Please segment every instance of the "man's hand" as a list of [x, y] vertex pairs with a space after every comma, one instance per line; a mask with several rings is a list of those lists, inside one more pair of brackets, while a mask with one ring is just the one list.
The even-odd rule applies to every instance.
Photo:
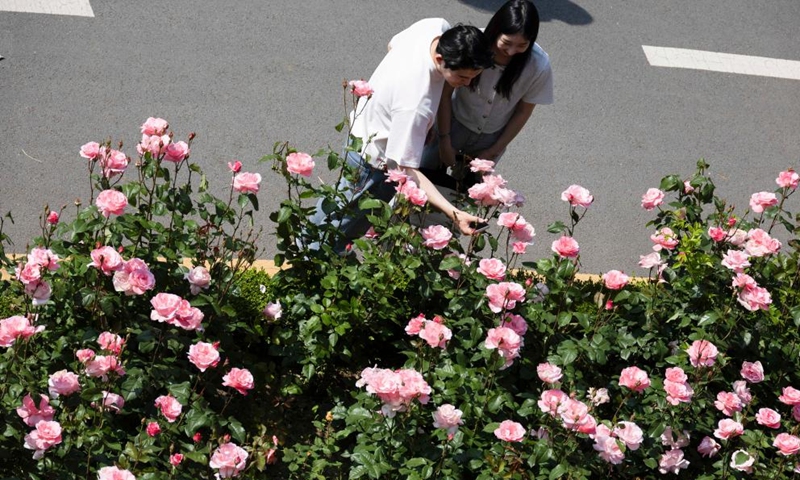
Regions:
[[472, 235], [479, 234], [484, 230], [480, 226], [488, 223], [488, 220], [476, 216], [459, 210], [453, 211], [453, 220], [463, 235]]

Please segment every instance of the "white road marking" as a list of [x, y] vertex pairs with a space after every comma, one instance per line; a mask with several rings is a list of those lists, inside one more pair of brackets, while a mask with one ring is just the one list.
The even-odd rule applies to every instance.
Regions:
[[94, 17], [94, 14], [90, 4], [89, 0], [0, 0], [0, 11], [49, 14]]
[[653, 66], [692, 69], [781, 78], [800, 80], [800, 61], [788, 60], [774, 58], [742, 55], [686, 49], [648, 46], [644, 45], [642, 47], [649, 63]]

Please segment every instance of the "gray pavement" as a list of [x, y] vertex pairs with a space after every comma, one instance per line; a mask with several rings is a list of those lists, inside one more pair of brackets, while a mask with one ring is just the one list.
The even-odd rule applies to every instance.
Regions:
[[[235, 158], [264, 176], [258, 222], [270, 229], [268, 215], [277, 205], [284, 190], [267, 165], [255, 162], [282, 139], [307, 152], [343, 141], [332, 127], [342, 119], [341, 80], [368, 77], [382, 57], [391, 36], [420, 18], [438, 16], [483, 27], [501, 0], [435, 1], [400, 0], [288, 2], [244, 0], [234, 2], [177, 0], [169, 2], [108, 0], [92, 1], [93, 17], [0, 12], [0, 117], [0, 213], [13, 212], [17, 224], [5, 227], [20, 252], [37, 232], [42, 205], [63, 205], [88, 195], [85, 165], [77, 150], [86, 141], [125, 140], [127, 154], [134, 155], [139, 126], [149, 115], [166, 118], [179, 138], [197, 131], [192, 158], [202, 165], [220, 195], [228, 186], [227, 162]], [[668, 173], [690, 174], [698, 158], [705, 157], [721, 193], [744, 208], [751, 192], [774, 189], [777, 172], [791, 166], [800, 167], [800, 81], [705, 71], [650, 67], [642, 51], [642, 44], [800, 60], [796, 42], [800, 20], [800, 4], [794, 0], [703, 2], [684, 0], [603, 1], [538, 0], [543, 21], [539, 42], [550, 55], [554, 70], [556, 104], [537, 107], [530, 123], [508, 150], [498, 171], [529, 198], [523, 214], [538, 230], [528, 260], [547, 255], [554, 236], [546, 232], [547, 223], [566, 218], [567, 209], [559, 196], [573, 182], [592, 190], [596, 201], [575, 233], [582, 250], [583, 272], [600, 273], [613, 268], [636, 274], [639, 255], [650, 252], [649, 230], [643, 225], [651, 216], [639, 208], [640, 196]], [[263, 238], [264, 257], [275, 253], [271, 237]]]

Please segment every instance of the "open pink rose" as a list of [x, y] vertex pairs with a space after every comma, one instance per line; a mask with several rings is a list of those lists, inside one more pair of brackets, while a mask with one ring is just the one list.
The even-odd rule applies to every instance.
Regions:
[[367, 97], [373, 94], [374, 92], [373, 88], [369, 84], [368, 82], [363, 80], [352, 80], [348, 82], [352, 92], [359, 97]]
[[780, 428], [781, 424], [781, 415], [773, 409], [767, 408], [761, 408], [757, 412], [755, 417], [758, 424], [765, 426], [769, 428], [776, 429]]
[[510, 420], [506, 420], [501, 422], [497, 429], [495, 429], [494, 433], [497, 438], [503, 441], [514, 442], [522, 442], [526, 436], [526, 431], [522, 425], [516, 422]]
[[151, 437], [155, 437], [156, 436], [161, 432], [161, 428], [158, 422], [152, 421], [147, 424], [146, 429], [147, 434]]
[[254, 388], [254, 380], [252, 374], [246, 369], [240, 369], [233, 367], [223, 378], [223, 386], [227, 386], [235, 389], [243, 395], [247, 395], [248, 391]]
[[777, 185], [782, 188], [789, 188], [793, 190], [797, 188], [800, 183], [800, 175], [792, 169], [788, 169], [787, 171], [782, 171], [776, 179]]
[[122, 174], [128, 166], [130, 160], [125, 153], [114, 149], [104, 151], [104, 154], [100, 156], [99, 161], [103, 174], [106, 178], [110, 178], [116, 175]]
[[428, 199], [426, 192], [417, 186], [416, 182], [409, 179], [395, 188], [396, 190], [411, 203], [418, 206], [423, 206], [427, 203]]
[[313, 171], [315, 164], [311, 156], [305, 153], [297, 152], [289, 154], [286, 158], [287, 170], [291, 173], [307, 177], [310, 177]]
[[95, 352], [90, 349], [80, 349], [76, 351], [76, 356], [81, 363], [85, 363], [89, 361], [95, 357]]
[[452, 337], [452, 333], [450, 329], [440, 323], [433, 321], [427, 321], [426, 319], [418, 333], [419, 337], [426, 341], [429, 346], [436, 348], [436, 347], [445, 349], [447, 343]]
[[231, 443], [224, 443], [217, 448], [212, 455], [209, 461], [210, 468], [218, 469], [218, 478], [228, 478], [238, 476], [246, 467], [246, 462], [249, 454], [243, 449], [235, 444]]
[[775, 254], [779, 252], [782, 246], [780, 241], [771, 237], [768, 233], [761, 229], [756, 228], [748, 231], [744, 249], [748, 255], [755, 257], [762, 257], [768, 255]]
[[124, 376], [126, 373], [118, 358], [114, 356], [109, 356], [97, 355], [85, 363], [85, 373], [91, 377], [99, 377], [104, 381], [108, 381], [108, 374], [112, 372], [120, 376]]
[[563, 258], [576, 258], [580, 250], [577, 242], [572, 237], [566, 236], [561, 236], [560, 238], [552, 243], [551, 249], [556, 253]]
[[760, 361], [752, 362], [743, 361], [740, 373], [742, 377], [751, 383], [761, 383], [764, 379], [764, 372], [763, 367]]
[[709, 227], [708, 232], [709, 236], [716, 242], [720, 242], [725, 239], [727, 235], [726, 231], [719, 227]]
[[525, 298], [525, 289], [521, 285], [514, 282], [501, 282], [497, 284], [492, 284], [487, 286], [485, 295], [489, 300], [489, 307], [492, 312], [499, 313], [504, 310], [511, 310], [515, 308], [517, 302], [524, 302]]
[[125, 343], [124, 339], [118, 335], [114, 334], [110, 332], [102, 332], [98, 337], [97, 341], [101, 348], [114, 354], [119, 355]]
[[595, 438], [595, 443], [593, 447], [601, 458], [607, 462], [613, 464], [621, 464], [625, 458], [624, 455], [617, 440], [609, 435], [597, 435]]
[[103, 396], [102, 403], [104, 409], [111, 412], [117, 413], [121, 411], [125, 404], [124, 398], [120, 395], [110, 392], [103, 390], [102, 393]]
[[736, 250], [728, 250], [726, 254], [724, 254], [721, 264], [727, 268], [737, 273], [742, 273], [744, 269], [750, 266], [749, 257], [747, 252]]
[[39, 421], [52, 421], [55, 414], [55, 410], [49, 403], [49, 398], [44, 395], [40, 395], [39, 405], [37, 406], [30, 394], [27, 394], [23, 399], [21, 406], [16, 409], [17, 414], [21, 417], [24, 423], [29, 426], [35, 427]]
[[570, 185], [561, 195], [561, 200], [568, 202], [572, 206], [580, 206], [586, 208], [590, 206], [593, 201], [593, 197], [588, 190], [578, 185]]
[[654, 243], [653, 250], [658, 252], [662, 249], [673, 250], [679, 243], [679, 241], [670, 227], [664, 227], [650, 237]]
[[509, 328], [522, 338], [526, 334], [528, 329], [528, 325], [526, 321], [522, 316], [518, 315], [508, 312], [503, 314], [503, 319], [500, 326]]
[[136, 480], [136, 478], [130, 471], [113, 466], [107, 466], [99, 469], [97, 473], [98, 473], [98, 480]]
[[452, 236], [452, 232], [444, 226], [438, 225], [432, 225], [422, 230], [421, 233], [424, 240], [424, 245], [435, 250], [441, 250], [447, 247]]
[[175, 466], [176, 467], [180, 465], [184, 459], [184, 455], [179, 453], [174, 453], [176, 454], [171, 455], [169, 459], [171, 465]]
[[171, 142], [171, 138], [167, 134], [159, 135], [160, 134], [151, 135], [143, 134], [140, 142], [136, 147], [137, 151], [140, 156], [143, 156], [149, 152], [154, 159], [160, 157], [164, 150]]
[[145, 291], [152, 290], [155, 285], [155, 278], [144, 261], [138, 258], [132, 258], [124, 263], [123, 267], [114, 273], [112, 282], [116, 291], [125, 293], [125, 295], [142, 295]]
[[558, 414], [559, 414], [564, 428], [571, 430], [584, 431], [588, 426], [590, 431], [585, 433], [595, 433], [591, 430], [596, 430], [596, 422], [593, 417], [589, 414], [589, 410], [588, 405], [580, 401], [568, 397], [559, 407]]
[[620, 421], [615, 427], [613, 431], [614, 435], [625, 443], [628, 449], [633, 450], [637, 450], [642, 442], [643, 440], [643, 431], [634, 422], [624, 421]]
[[713, 366], [718, 354], [718, 349], [714, 344], [706, 340], [695, 340], [687, 350], [691, 365], [695, 367]]
[[650, 386], [650, 380], [647, 373], [635, 366], [631, 366], [622, 370], [619, 381], [619, 385], [626, 387], [636, 392], [641, 392]]
[[44, 326], [35, 327], [31, 325], [30, 321], [27, 317], [19, 316], [13, 316], [0, 321], [0, 347], [10, 347], [16, 341], [21, 339], [23, 340], [29, 338], [35, 334], [44, 330]]
[[95, 204], [103, 216], [107, 218], [113, 215], [120, 215], [124, 213], [125, 208], [128, 204], [126, 196], [120, 191], [111, 189], [100, 192], [96, 200]]
[[561, 369], [557, 366], [549, 363], [542, 363], [537, 366], [537, 373], [540, 379], [544, 382], [549, 384], [553, 384], [559, 382], [562, 377], [562, 373]]
[[170, 323], [176, 316], [183, 300], [180, 296], [174, 294], [161, 292], [155, 295], [150, 302], [153, 308], [150, 316], [151, 320]]
[[663, 453], [659, 462], [659, 472], [663, 474], [672, 473], [678, 475], [681, 469], [685, 469], [689, 467], [690, 462], [684, 458], [684, 452], [680, 449], [672, 449]]
[[54, 421], [42, 421], [37, 422], [35, 430], [25, 436], [24, 440], [25, 442], [24, 447], [28, 449], [35, 450], [33, 458], [37, 460], [42, 458], [46, 450], [62, 442], [62, 429], [59, 423]]
[[164, 150], [164, 160], [176, 163], [178, 163], [189, 157], [190, 153], [190, 149], [187, 143], [182, 141], [169, 144]]
[[791, 386], [783, 387], [782, 394], [779, 398], [779, 401], [785, 404], [793, 406], [800, 405], [800, 391]]
[[52, 398], [57, 398], [60, 396], [68, 396], [81, 390], [79, 378], [75, 373], [65, 370], [61, 370], [51, 375], [48, 380], [49, 393]]
[[664, 192], [659, 189], [655, 188], [650, 188], [642, 197], [641, 205], [644, 209], [648, 211], [652, 210], [663, 203], [664, 196], [665, 196]]
[[714, 432], [714, 436], [720, 439], [727, 439], [735, 437], [743, 434], [744, 430], [742, 424], [732, 419], [723, 419], [718, 422], [718, 428]]
[[188, 354], [189, 360], [202, 372], [209, 368], [213, 368], [218, 364], [220, 357], [218, 350], [213, 344], [204, 342], [198, 342], [190, 346]]
[[629, 281], [629, 277], [622, 272], [618, 270], [612, 270], [602, 275], [602, 279], [606, 287], [611, 290], [619, 290], [623, 288], [627, 285]]
[[92, 251], [90, 255], [93, 261], [88, 266], [94, 267], [100, 269], [104, 274], [108, 276], [112, 275], [116, 271], [124, 267], [124, 262], [117, 250], [109, 246], [103, 246]]
[[274, 320], [281, 318], [282, 314], [282, 307], [279, 301], [273, 302], [268, 303], [262, 313], [267, 319]]
[[800, 451], [800, 440], [797, 436], [786, 433], [780, 433], [775, 437], [773, 444], [779, 451], [778, 453], [785, 456], [796, 454]]
[[80, 156], [89, 160], [96, 160], [101, 152], [101, 146], [96, 142], [89, 142], [80, 147]]
[[459, 426], [463, 424], [462, 416], [463, 412], [450, 404], [444, 404], [437, 408], [433, 415], [434, 420], [433, 427], [447, 430], [449, 434], [454, 434]]
[[141, 133], [148, 135], [161, 135], [165, 134], [169, 126], [167, 121], [162, 118], [150, 117], [141, 125]]
[[567, 394], [560, 390], [556, 389], [550, 389], [542, 392], [540, 399], [537, 403], [542, 412], [550, 414], [552, 416], [556, 416], [560, 407], [569, 397]]
[[732, 416], [736, 412], [742, 411], [743, 406], [742, 401], [736, 393], [728, 392], [719, 392], [717, 395], [717, 399], [714, 403], [716, 408], [728, 416]]
[[755, 213], [760, 213], [764, 211], [764, 209], [778, 204], [777, 196], [773, 193], [769, 192], [759, 192], [751, 195], [749, 203], [751, 210]]
[[493, 280], [502, 281], [505, 277], [506, 267], [501, 260], [492, 258], [492, 259], [481, 259], [477, 271], [486, 277]]
[[205, 267], [199, 266], [193, 268], [186, 273], [184, 278], [190, 283], [190, 292], [194, 295], [199, 294], [201, 290], [208, 289], [211, 281], [211, 277], [209, 272]]
[[173, 423], [180, 417], [182, 410], [182, 405], [173, 396], [169, 395], [164, 396], [162, 395], [155, 400], [154, 404], [159, 410], [169, 423]]
[[473, 159], [470, 163], [470, 169], [472, 172], [493, 173], [494, 171], [495, 162], [490, 160], [478, 159]]
[[512, 365], [514, 361], [519, 355], [519, 351], [522, 345], [522, 339], [512, 329], [505, 327], [490, 328], [487, 333], [487, 337], [484, 343], [485, 348], [492, 350], [497, 349], [501, 357], [505, 360], [505, 364], [500, 369], [504, 369]]
[[737, 299], [738, 302], [749, 311], [768, 310], [769, 306], [772, 302], [770, 293], [765, 288], [755, 285], [749, 285], [738, 292]]
[[259, 173], [244, 172], [234, 177], [233, 184], [233, 189], [240, 193], [258, 193], [260, 183], [262, 179]]
[[705, 436], [702, 440], [697, 449], [700, 454], [705, 457], [713, 457], [721, 449], [721, 445], [711, 438], [712, 437]]

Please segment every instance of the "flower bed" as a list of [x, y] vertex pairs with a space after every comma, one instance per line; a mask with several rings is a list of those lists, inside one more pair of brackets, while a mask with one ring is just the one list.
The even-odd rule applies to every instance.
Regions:
[[[0, 471], [6, 476], [41, 478], [262, 478], [646, 478], [676, 475], [704, 478], [791, 476], [798, 464], [800, 411], [797, 219], [787, 208], [800, 178], [791, 170], [779, 173], [775, 190], [754, 193], [748, 210], [739, 213], [717, 196], [705, 161], [690, 176], [665, 176], [658, 188], [643, 188], [642, 207], [653, 212], [653, 251], [640, 253], [641, 272], [607, 271], [598, 282], [580, 281], [580, 222], [595, 200], [586, 188], [567, 185], [562, 197], [569, 206], [569, 218], [548, 226], [553, 255], [528, 264], [519, 259], [537, 233], [518, 211], [524, 201], [485, 160], [472, 165], [484, 177], [461, 201], [465, 209], [492, 220], [493, 228], [477, 237], [455, 238], [446, 224], [415, 228], [406, 219], [426, 213], [425, 198], [402, 171], [389, 172], [399, 194], [395, 205], [368, 198], [360, 202], [374, 228], [340, 255], [331, 247], [340, 239], [338, 229], [307, 220], [317, 206], [335, 216], [344, 194], [335, 186], [309, 180], [320, 162], [340, 177], [355, 175], [337, 152], [301, 153], [280, 142], [264, 160], [287, 182], [286, 198], [273, 214], [280, 270], [270, 278], [248, 269], [257, 255], [258, 230], [251, 223], [262, 179], [233, 160], [229, 165], [230, 195], [222, 200], [208, 193], [209, 180], [190, 159], [193, 135], [177, 142], [164, 120], [147, 119], [134, 160], [110, 144], [88, 143], [81, 150], [91, 183], [91, 201], [73, 212], [44, 210], [41, 235], [25, 259], [0, 258], [12, 278], [0, 282], [0, 408], [5, 426], [0, 437]], [[345, 85], [346, 101], [369, 91]]]

